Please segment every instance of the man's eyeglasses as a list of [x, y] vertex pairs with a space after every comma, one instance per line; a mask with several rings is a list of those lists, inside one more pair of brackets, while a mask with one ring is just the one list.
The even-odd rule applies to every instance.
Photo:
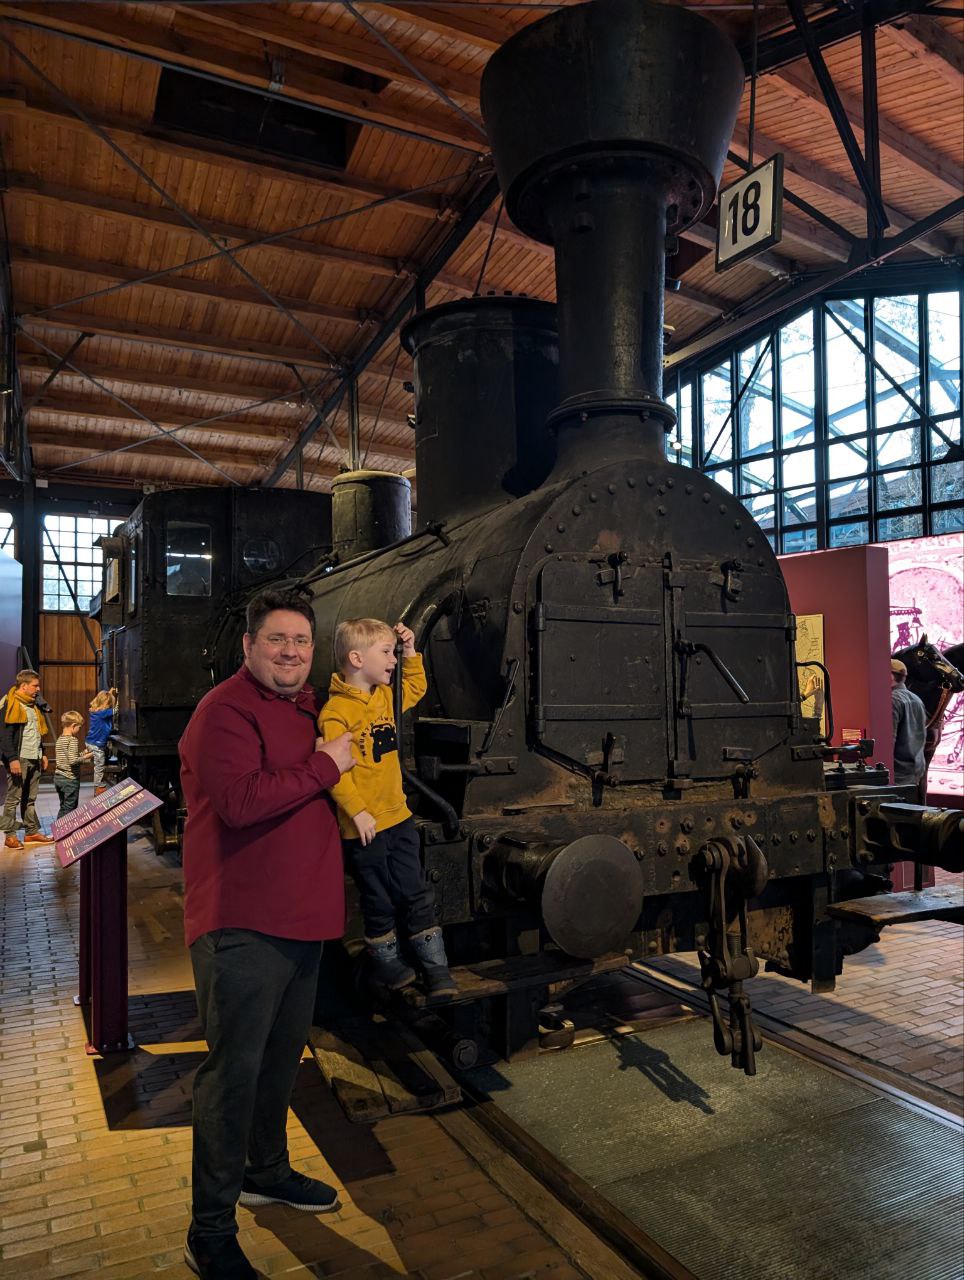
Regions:
[[313, 645], [312, 637], [303, 635], [295, 636], [290, 636], [279, 634], [273, 634], [262, 637], [262, 643], [271, 648], [281, 648], [290, 644], [301, 650], [310, 649]]

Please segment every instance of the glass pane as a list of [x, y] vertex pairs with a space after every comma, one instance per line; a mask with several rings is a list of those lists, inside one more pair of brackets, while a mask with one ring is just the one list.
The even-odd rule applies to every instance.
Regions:
[[852, 338], [866, 344], [863, 303], [860, 299], [836, 301], [828, 305], [826, 319], [826, 367], [828, 424], [830, 437], [855, 434], [867, 430], [866, 411], [867, 378], [865, 357]]
[[702, 467], [732, 459], [733, 453], [732, 397], [729, 362], [702, 376], [701, 384], [703, 401], [703, 424]]
[[831, 480], [839, 479], [846, 476], [857, 475], [867, 470], [868, 463], [867, 454], [867, 441], [865, 437], [859, 439], [830, 445], [827, 452], [827, 477]]
[[885, 541], [923, 536], [923, 518], [921, 514], [915, 514], [884, 518], [878, 521], [878, 540]]
[[816, 508], [816, 499], [814, 487], [796, 489], [784, 489], [782, 497], [783, 525], [788, 526], [812, 522], [815, 518]]
[[933, 465], [930, 472], [931, 482], [931, 502], [936, 503], [955, 501], [964, 503], [964, 463], [959, 461], [943, 464]]
[[775, 484], [775, 459], [771, 457], [756, 459], [751, 463], [740, 468], [741, 495], [751, 495], [758, 492], [772, 490]]
[[[879, 369], [875, 369], [876, 426], [885, 426], [920, 417], [920, 346], [918, 296], [911, 295], [906, 297], [879, 298], [874, 301], [874, 357], [891, 378], [885, 377]], [[914, 403], [910, 404], [895, 388], [890, 379], [897, 383]]]
[[211, 595], [211, 542], [210, 527], [205, 524], [175, 521], [168, 521], [167, 528], [166, 570], [166, 594], [172, 596], [206, 597]]
[[771, 493], [762, 493], [744, 499], [744, 504], [753, 519], [765, 530], [773, 529], [775, 522], [775, 495]]
[[828, 513], [831, 518], [852, 515], [865, 515], [868, 510], [868, 480], [865, 476], [829, 485], [828, 494]]
[[779, 336], [781, 391], [781, 441], [783, 447], [811, 443], [814, 439], [813, 415], [815, 396], [814, 349], [814, 318], [811, 310], [782, 329]]
[[692, 466], [693, 456], [692, 451], [693, 443], [693, 382], [683, 384], [681, 391], [679, 421], [677, 432], [678, 441], [683, 446], [678, 452], [677, 460], [681, 465]]
[[927, 300], [929, 381], [930, 413], [935, 414], [959, 409], [961, 403], [960, 294], [956, 292], [929, 294]]
[[876, 439], [876, 463], [878, 468], [901, 465], [916, 464], [921, 463], [921, 440], [919, 427], [899, 431], [879, 433]]
[[741, 399], [739, 411], [740, 423], [740, 450], [742, 458], [772, 451], [774, 430], [773, 415], [773, 371], [772, 342], [767, 337], [739, 354], [738, 366], [739, 390], [746, 386]]
[[955, 456], [960, 454], [962, 443], [962, 428], [961, 419], [946, 419], [936, 424], [930, 434], [930, 451], [931, 460], [936, 462], [944, 459], [950, 449], [955, 449]]
[[932, 517], [932, 532], [936, 535], [964, 530], [964, 507], [958, 506], [948, 509], [934, 511]]
[[831, 547], [840, 547], [865, 544], [868, 540], [869, 529], [867, 521], [860, 521], [830, 526], [829, 537]]
[[907, 470], [887, 472], [880, 475], [876, 482], [877, 505], [879, 510], [884, 511], [917, 506], [921, 505], [921, 472], [919, 467]]
[[735, 492], [733, 473], [731, 468], [721, 468], [707, 472], [708, 477], [725, 489], [731, 494]]
[[782, 540], [784, 554], [790, 554], [817, 549], [817, 538], [816, 529], [796, 529], [784, 533]]
[[799, 451], [785, 455], [783, 461], [783, 484], [785, 488], [804, 485], [813, 485], [815, 481], [815, 453], [813, 449]]

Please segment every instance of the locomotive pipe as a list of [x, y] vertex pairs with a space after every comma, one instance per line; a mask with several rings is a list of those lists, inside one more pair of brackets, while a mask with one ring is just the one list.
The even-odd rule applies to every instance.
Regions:
[[402, 686], [402, 647], [399, 641], [395, 647], [397, 661], [393, 677], [393, 706], [398, 746], [397, 748], [400, 768], [403, 780], [427, 798], [442, 815], [443, 833], [450, 839], [454, 838], [460, 830], [460, 820], [453, 806], [404, 765], [402, 747], [402, 719], [403, 709]]

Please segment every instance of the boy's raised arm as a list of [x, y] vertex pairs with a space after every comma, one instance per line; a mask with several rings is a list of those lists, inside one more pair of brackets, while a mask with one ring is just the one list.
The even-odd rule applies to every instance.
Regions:
[[423, 660], [420, 654], [416, 653], [410, 656], [402, 656], [402, 707], [404, 712], [418, 703], [425, 694], [427, 689], [427, 681], [425, 676]]

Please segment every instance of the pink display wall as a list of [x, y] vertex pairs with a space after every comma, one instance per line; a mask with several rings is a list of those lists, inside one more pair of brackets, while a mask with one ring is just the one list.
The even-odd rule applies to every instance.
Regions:
[[[892, 652], [914, 644], [924, 635], [942, 651], [964, 641], [964, 534], [959, 533], [927, 538], [885, 543], [889, 558], [890, 610], [890, 639]], [[935, 804], [964, 806], [964, 693], [952, 699], [944, 721], [943, 735], [928, 772], [928, 798]]]
[[844, 728], [863, 730], [877, 742], [874, 758], [893, 768], [889, 621], [888, 550], [878, 546], [861, 546], [779, 557], [787, 585], [793, 613], [823, 615], [825, 663], [830, 673], [835, 729], [833, 741], [840, 745]]

